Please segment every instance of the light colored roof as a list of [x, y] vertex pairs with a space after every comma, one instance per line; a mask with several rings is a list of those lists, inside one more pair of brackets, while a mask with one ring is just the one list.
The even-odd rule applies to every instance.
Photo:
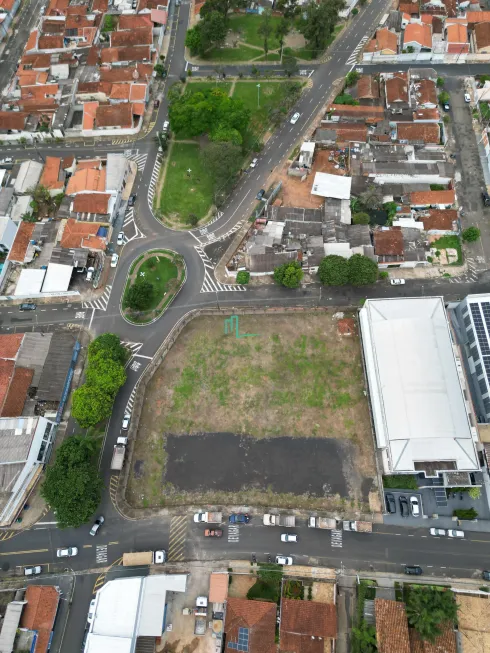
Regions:
[[219, 573], [211, 573], [210, 577], [209, 600], [210, 603], [224, 603], [228, 595], [229, 578], [229, 574], [225, 572]]
[[360, 318], [369, 388], [378, 447], [389, 449], [392, 471], [406, 473], [415, 471], [415, 462], [440, 461], [454, 461], [458, 470], [477, 470], [479, 466], [466, 407], [457, 369], [443, 298], [439, 297], [367, 300], [360, 312]]
[[14, 296], [21, 296], [28, 297], [40, 293], [46, 272], [46, 270], [36, 269], [25, 269], [22, 270], [14, 292]]
[[140, 616], [138, 626], [138, 637], [149, 636], [155, 637], [161, 635], [161, 629], [164, 616], [167, 591], [178, 592], [185, 592], [187, 576], [183, 574], [174, 575], [170, 574], [165, 576], [159, 575], [149, 576], [144, 579], [144, 585]]
[[38, 184], [43, 168], [43, 164], [39, 162], [31, 160], [28, 160], [21, 163], [17, 177], [15, 181], [14, 188], [15, 192], [19, 194], [25, 193], [29, 189], [34, 187]]
[[350, 199], [351, 185], [352, 181], [352, 177], [334, 175], [332, 174], [316, 172], [311, 194], [338, 199]]
[[53, 292], [64, 292], [68, 290], [73, 270], [73, 266], [56, 263], [49, 263], [46, 272], [46, 274], [42, 288], [42, 293]]
[[23, 601], [12, 601], [7, 606], [7, 607], [0, 634], [0, 651], [14, 651], [14, 644], [22, 612], [25, 602]]
[[421, 47], [432, 48], [432, 39], [431, 26], [427, 24], [409, 23], [405, 29], [404, 40], [404, 45], [414, 42], [420, 44]]

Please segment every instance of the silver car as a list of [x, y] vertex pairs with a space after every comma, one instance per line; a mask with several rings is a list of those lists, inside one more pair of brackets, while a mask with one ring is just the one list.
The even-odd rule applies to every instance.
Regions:
[[287, 556], [277, 555], [275, 559], [276, 564], [283, 565], [291, 565], [293, 564], [293, 560], [291, 556]]
[[450, 529], [447, 531], [448, 537], [453, 538], [464, 538], [464, 532], [460, 530]]
[[103, 516], [99, 516], [95, 521], [91, 529], [89, 534], [92, 536], [95, 536], [104, 522], [105, 520]]
[[446, 537], [446, 531], [445, 529], [437, 528], [430, 528], [430, 534], [434, 536]]
[[24, 571], [24, 575], [26, 576], [37, 575], [41, 574], [42, 570], [42, 566], [33, 566], [31, 567], [25, 567]]
[[61, 548], [57, 549], [57, 557], [60, 558], [69, 557], [73, 557], [77, 555], [78, 553], [78, 548], [76, 547], [64, 547], [66, 548]]

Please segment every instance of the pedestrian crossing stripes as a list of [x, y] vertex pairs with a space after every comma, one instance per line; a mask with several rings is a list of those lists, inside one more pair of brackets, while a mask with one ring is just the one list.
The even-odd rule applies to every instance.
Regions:
[[341, 548], [342, 546], [342, 530], [334, 529], [331, 532], [331, 546], [334, 548]]
[[230, 524], [228, 528], [228, 542], [231, 543], [239, 542], [239, 525], [234, 525]]
[[168, 561], [184, 561], [184, 554], [187, 526], [187, 516], [176, 516], [171, 519], [170, 530], [168, 557]]
[[112, 503], [116, 508], [116, 498], [119, 479], [119, 475], [117, 474], [113, 474], [110, 478], [109, 490]]
[[202, 247], [196, 246], [195, 247], [195, 248], [203, 263], [205, 268], [214, 269], [213, 263], [212, 262], [207, 255]]
[[131, 413], [133, 408], [135, 393], [136, 395], [136, 389], [135, 387], [132, 391], [127, 403], [126, 408], [126, 412], [129, 413], [127, 412]]
[[129, 349], [132, 355], [133, 355], [137, 354], [143, 345], [144, 343], [126, 341], [122, 341], [121, 343], [125, 348]]
[[8, 540], [12, 538], [20, 532], [18, 531], [9, 530], [7, 531], [0, 531], [0, 541], [4, 541]]
[[104, 293], [98, 299], [94, 300], [87, 301], [82, 303], [82, 308], [91, 308], [106, 311], [109, 302], [112, 286], [108, 285], [104, 291]]
[[133, 161], [136, 162], [137, 166], [139, 172], [142, 172], [144, 170], [148, 156], [148, 153], [139, 154], [139, 150], [132, 150], [133, 153], [131, 155], [127, 156], [128, 159]]
[[238, 222], [235, 226], [224, 234], [217, 236], [214, 232], [210, 233], [207, 233], [207, 228], [201, 229], [199, 239], [203, 241], [203, 245], [207, 245], [215, 242], [224, 240], [234, 233], [240, 229], [244, 221], [244, 220]]
[[120, 138], [118, 139], [113, 139], [112, 141], [112, 145], [117, 145], [129, 143], [133, 142], [134, 139], [130, 138]]
[[243, 292], [247, 289], [243, 286], [235, 284], [221, 284], [220, 282], [216, 281], [212, 273], [208, 272], [208, 268], [205, 268], [205, 273], [203, 283], [200, 291], [201, 293], [216, 292]]
[[96, 560], [97, 564], [102, 564], [106, 563], [108, 559], [108, 555], [107, 551], [108, 547], [107, 545], [97, 545], [96, 550]]
[[152, 209], [156, 186], [158, 182], [160, 172], [161, 162], [161, 157], [157, 156], [152, 172], [150, 181], [148, 189], [148, 197], [149, 205], [150, 209]]
[[131, 223], [134, 219], [134, 208], [132, 207], [128, 208], [124, 217], [123, 227], [125, 227]]
[[124, 236], [124, 243], [126, 244], [136, 239], [143, 238], [147, 237], [142, 233], [137, 224], [134, 214], [134, 208], [131, 207], [127, 209], [124, 219], [123, 228], [130, 228], [130, 227], [134, 229], [134, 235], [130, 237], [127, 236], [125, 232]]
[[364, 36], [353, 51], [349, 57], [346, 62], [347, 65], [351, 65], [357, 63], [358, 54], [359, 52], [363, 47], [366, 42], [369, 38], [368, 36]]

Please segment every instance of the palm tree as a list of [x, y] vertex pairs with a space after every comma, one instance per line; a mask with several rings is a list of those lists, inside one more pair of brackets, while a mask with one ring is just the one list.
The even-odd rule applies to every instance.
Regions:
[[428, 587], [422, 588], [412, 588], [409, 593], [406, 609], [409, 624], [416, 629], [422, 640], [427, 640], [433, 643], [438, 636], [442, 633], [442, 627], [446, 622], [456, 623], [458, 607], [454, 599], [452, 592], [445, 590], [442, 591]]
[[358, 649], [360, 653], [376, 653], [377, 649], [376, 630], [374, 626], [367, 624], [363, 621], [359, 628], [353, 628], [352, 631], [355, 639], [358, 645]]

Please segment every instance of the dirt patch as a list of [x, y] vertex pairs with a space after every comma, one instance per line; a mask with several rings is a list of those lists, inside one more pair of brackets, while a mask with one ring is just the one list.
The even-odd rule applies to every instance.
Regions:
[[312, 589], [312, 601], [316, 602], [327, 603], [334, 603], [335, 585], [332, 583], [317, 582], [313, 582]]
[[255, 583], [257, 579], [254, 575], [243, 575], [232, 575], [232, 581], [230, 585], [229, 584], [228, 596], [235, 598], [246, 598], [249, 590]]
[[341, 336], [333, 313], [271, 316], [242, 316], [228, 325], [232, 333], [225, 335], [223, 318], [204, 318], [193, 320], [186, 328], [148, 385], [133, 457], [136, 465], [128, 487], [128, 500], [135, 506], [188, 504], [196, 500], [211, 503], [228, 503], [335, 508], [365, 508], [375, 474], [372, 437], [357, 335]]
[[284, 47], [288, 47], [294, 49], [300, 49], [306, 46], [306, 41], [303, 35], [299, 31], [293, 30], [286, 35], [284, 42]]

